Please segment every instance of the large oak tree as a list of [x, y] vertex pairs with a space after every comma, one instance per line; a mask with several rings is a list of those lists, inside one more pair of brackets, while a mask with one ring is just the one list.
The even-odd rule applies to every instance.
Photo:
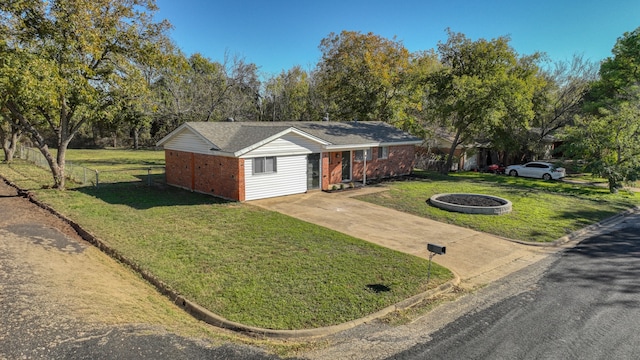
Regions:
[[[0, 24], [5, 37], [0, 45], [0, 89], [3, 101], [17, 123], [47, 159], [53, 176], [54, 187], [63, 189], [65, 185], [65, 156], [67, 147], [74, 136], [88, 122], [113, 117], [114, 106], [121, 93], [136, 89], [134, 83], [144, 87], [143, 78], [136, 64], [153, 46], [152, 40], [161, 36], [168, 27], [168, 23], [155, 23], [151, 15], [157, 9], [154, 0], [55, 0], [49, 1], [27, 0], [0, 2]], [[55, 158], [50, 148], [57, 148]]]
[[340, 120], [376, 120], [392, 122], [396, 117], [396, 110], [402, 107], [397, 104], [405, 100], [403, 90], [406, 83], [405, 72], [409, 67], [410, 52], [399, 41], [387, 39], [372, 33], [365, 34], [351, 31], [343, 31], [339, 34], [332, 33], [321, 41], [320, 48], [322, 55], [316, 74], [318, 91], [322, 92], [327, 100], [324, 111], [332, 118]]
[[532, 100], [536, 87], [538, 69], [536, 65], [537, 54], [520, 57], [509, 45], [509, 37], [501, 37], [490, 40], [481, 39], [474, 41], [461, 34], [448, 31], [448, 41], [438, 44], [438, 54], [443, 67], [430, 75], [425, 107], [434, 118], [435, 124], [453, 135], [453, 141], [446, 158], [446, 163], [442, 170], [446, 174], [452, 167], [456, 148], [461, 145], [469, 144], [482, 137], [499, 134], [500, 130], [507, 128], [526, 129], [534, 115]]

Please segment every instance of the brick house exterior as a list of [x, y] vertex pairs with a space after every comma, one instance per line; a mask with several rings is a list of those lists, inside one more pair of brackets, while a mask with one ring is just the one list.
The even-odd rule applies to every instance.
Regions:
[[415, 159], [415, 147], [423, 141], [381, 122], [340, 123], [310, 122], [271, 123], [185, 123], [158, 143], [165, 148], [166, 174], [167, 184], [236, 201], [242, 201], [305, 192], [313, 189], [330, 190], [334, 185], [349, 182], [359, 182], [408, 174], [412, 171]]

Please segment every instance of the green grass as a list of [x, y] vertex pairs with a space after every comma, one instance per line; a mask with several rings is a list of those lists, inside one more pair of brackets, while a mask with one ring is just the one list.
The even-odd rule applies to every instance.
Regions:
[[[391, 191], [357, 197], [360, 199], [406, 212], [444, 222], [458, 225], [513, 239], [536, 242], [550, 242], [574, 231], [609, 217], [636, 205], [640, 204], [640, 194], [623, 191], [617, 194], [610, 194], [607, 188], [577, 184], [571, 184], [558, 181], [546, 181], [470, 172], [460, 173], [444, 176], [435, 173], [417, 172], [424, 178], [419, 181], [396, 182], [388, 184]], [[440, 193], [477, 193], [497, 196], [510, 200], [513, 206], [512, 212], [504, 215], [483, 215], [465, 214], [441, 210], [426, 203], [431, 196]]]
[[[254, 326], [277, 329], [300, 329], [332, 325], [362, 317], [427, 289], [426, 280], [428, 261], [381, 247], [337, 232], [247, 204], [223, 202], [212, 197], [177, 189], [126, 182], [95, 187], [79, 187], [65, 191], [43, 189], [50, 176], [47, 172], [28, 164], [17, 162], [10, 166], [0, 164], [0, 173], [22, 187], [36, 192], [38, 198], [79, 223], [106, 243], [162, 280], [175, 290], [210, 310], [230, 320]], [[86, 163], [103, 163], [109, 169], [108, 161], [122, 161], [133, 167], [150, 159], [132, 151], [115, 154], [111, 151], [69, 151], [68, 159], [85, 158]], [[452, 279], [452, 273], [433, 263], [430, 288]], [[366, 286], [381, 283], [391, 291], [375, 293]]]

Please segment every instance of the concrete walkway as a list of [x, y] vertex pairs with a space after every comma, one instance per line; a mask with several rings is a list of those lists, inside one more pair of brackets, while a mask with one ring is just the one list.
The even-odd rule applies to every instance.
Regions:
[[470, 289], [487, 284], [538, 261], [550, 253], [557, 251], [557, 248], [525, 245], [484, 233], [427, 219], [358, 200], [351, 197], [367, 193], [387, 190], [383, 187], [373, 186], [355, 190], [333, 193], [318, 192], [252, 201], [250, 204], [278, 212], [332, 229], [385, 247], [428, 259], [427, 242], [446, 246], [446, 255], [437, 255], [432, 259], [437, 263], [450, 269], [460, 278], [462, 287]]

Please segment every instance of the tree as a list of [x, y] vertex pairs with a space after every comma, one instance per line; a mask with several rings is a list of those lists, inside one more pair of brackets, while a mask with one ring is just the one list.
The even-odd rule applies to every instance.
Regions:
[[597, 115], [589, 114], [577, 119], [575, 126], [568, 128], [566, 141], [567, 145], [565, 149], [568, 154], [579, 157], [586, 160], [586, 169], [596, 175], [607, 178], [610, 192], [616, 193], [624, 181], [636, 181], [640, 173], [640, 96], [636, 96], [632, 100], [616, 104], [613, 112], [600, 107], [601, 113]]
[[501, 37], [488, 41], [484, 39], [473, 41], [461, 34], [448, 31], [448, 42], [438, 44], [438, 51], [443, 67], [430, 75], [425, 107], [435, 118], [436, 125], [442, 127], [454, 135], [443, 172], [448, 173], [452, 166], [456, 148], [461, 145], [468, 144], [479, 138], [506, 128], [528, 128], [528, 122], [533, 118], [532, 99], [535, 86], [532, 85], [538, 70], [535, 64], [539, 54], [519, 58], [510, 46], [508, 37]]
[[291, 69], [267, 80], [263, 97], [264, 105], [264, 110], [263, 119], [274, 121], [295, 121], [312, 120], [310, 113], [310, 83], [308, 74], [299, 66], [296, 66]]
[[[89, 122], [109, 117], [123, 84], [142, 79], [133, 63], [140, 57], [145, 46], [152, 46], [152, 41], [162, 35], [169, 25], [165, 22], [154, 24], [152, 14], [156, 9], [154, 0], [53, 0], [49, 2], [32, 1], [4, 2], [0, 4], [0, 22], [9, 39], [0, 49], [3, 61], [0, 65], [0, 84], [7, 107], [19, 126], [38, 148], [47, 160], [54, 180], [54, 187], [65, 189], [65, 155], [69, 143], [82, 127]], [[49, 148], [54, 146], [58, 150], [55, 159]], [[48, 132], [53, 134], [54, 141], [48, 142]]]
[[533, 152], [541, 148], [545, 138], [568, 125], [572, 125], [575, 117], [582, 113], [585, 98], [592, 84], [597, 78], [597, 67], [595, 63], [584, 60], [581, 55], [574, 55], [570, 61], [559, 61], [552, 64], [552, 66], [542, 71], [541, 85], [534, 94], [534, 111], [535, 115], [531, 123], [537, 131], [529, 132], [530, 136], [525, 141], [531, 145], [525, 150]]
[[409, 52], [399, 41], [386, 39], [372, 33], [364, 34], [357, 32], [344, 31], [339, 34], [332, 33], [326, 38], [321, 41], [320, 48], [322, 57], [317, 67], [318, 91], [322, 92], [329, 102], [324, 105], [325, 111], [332, 118], [348, 120], [352, 119], [365, 120], [377, 120], [394, 122], [397, 110], [403, 107], [400, 103], [404, 100], [402, 88], [406, 85], [405, 71], [409, 66]]
[[226, 55], [223, 63], [215, 62], [197, 53], [186, 59], [182, 53], [176, 51], [171, 56], [158, 78], [152, 85], [155, 94], [157, 110], [154, 115], [153, 126], [153, 133], [156, 138], [161, 137], [183, 123], [189, 121], [220, 121], [229, 118], [235, 118], [239, 120], [258, 120], [260, 115], [260, 83], [257, 72], [257, 66], [246, 62], [239, 57], [235, 57], [230, 61]]
[[633, 31], [624, 33], [617, 41], [612, 51], [613, 55], [602, 62], [600, 68], [600, 80], [593, 83], [587, 95], [584, 107], [586, 114], [577, 118], [575, 126], [571, 127], [567, 133], [565, 150], [568, 155], [585, 160], [587, 170], [608, 179], [610, 192], [616, 192], [623, 182], [636, 180], [640, 174], [640, 27]]

